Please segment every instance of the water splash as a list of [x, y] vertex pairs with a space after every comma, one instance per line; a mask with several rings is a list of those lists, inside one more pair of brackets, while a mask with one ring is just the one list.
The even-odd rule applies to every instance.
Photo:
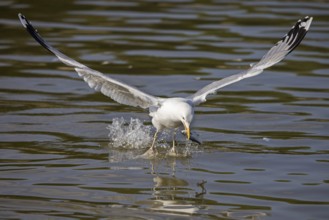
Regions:
[[[112, 120], [112, 124], [108, 124], [107, 128], [109, 132], [108, 136], [110, 140], [109, 145], [109, 162], [119, 162], [138, 158], [150, 147], [153, 140], [153, 136], [155, 131], [152, 125], [144, 125], [142, 121], [138, 119], [132, 118], [128, 121], [121, 117], [122, 118], [115, 118]], [[165, 130], [159, 134], [159, 138], [156, 142], [156, 147], [159, 153], [158, 157], [167, 157], [169, 151], [171, 147], [172, 135], [172, 131]], [[198, 147], [199, 145], [190, 141], [185, 141], [185, 136], [178, 132], [176, 136], [178, 140], [184, 140], [184, 141], [177, 143], [178, 157], [189, 157], [193, 153], [198, 151]]]
[[126, 122], [124, 118], [115, 118], [112, 120], [112, 124], [108, 125], [107, 128], [109, 132], [108, 136], [110, 140], [109, 146], [113, 148], [136, 149], [145, 148], [151, 144], [152, 140], [152, 126], [147, 126], [143, 124], [143, 122], [138, 119], [130, 118], [130, 122]]

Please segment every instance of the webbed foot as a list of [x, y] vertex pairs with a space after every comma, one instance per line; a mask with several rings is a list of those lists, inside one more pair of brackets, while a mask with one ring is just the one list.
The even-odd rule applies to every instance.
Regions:
[[158, 155], [158, 151], [153, 147], [152, 147], [148, 149], [145, 153], [140, 156], [141, 158], [150, 159], [154, 158]]
[[167, 156], [176, 157], [178, 157], [179, 156], [178, 152], [177, 152], [175, 147], [173, 147], [168, 151]]

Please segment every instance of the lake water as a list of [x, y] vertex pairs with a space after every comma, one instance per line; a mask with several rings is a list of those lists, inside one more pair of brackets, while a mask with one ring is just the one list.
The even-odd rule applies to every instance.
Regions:
[[[329, 6], [327, 1], [198, 1], [194, 0], [164, 1], [153, 0], [137, 1], [74, 0], [41, 1], [5, 0], [0, 2], [0, 73], [0, 219], [272, 219], [329, 219], [329, 110], [329, 26]], [[157, 145], [161, 152], [160, 156], [151, 160], [138, 158], [149, 146], [154, 131], [147, 112], [137, 108], [121, 105], [89, 88], [72, 70], [61, 63], [34, 41], [21, 26], [17, 17], [19, 11], [27, 16], [49, 42], [68, 55], [91, 67], [154, 95], [165, 97], [189, 95], [206, 84], [246, 69], [250, 63], [257, 62], [265, 52], [285, 34], [298, 19], [307, 15], [315, 17], [311, 29], [299, 47], [282, 62], [261, 75], [224, 88], [197, 109], [192, 131], [203, 141], [202, 145], [186, 142], [182, 134], [178, 136], [180, 150], [183, 156], [177, 158], [167, 157], [166, 152], [170, 145], [170, 134], [163, 133]]]

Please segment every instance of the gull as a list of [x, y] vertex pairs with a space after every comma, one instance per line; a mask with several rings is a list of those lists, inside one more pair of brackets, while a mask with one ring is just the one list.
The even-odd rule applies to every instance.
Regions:
[[265, 69], [274, 65], [282, 60], [299, 45], [305, 36], [309, 29], [313, 18], [308, 16], [298, 21], [285, 36], [280, 40], [261, 58], [259, 62], [252, 65], [247, 70], [213, 82], [205, 86], [193, 94], [186, 97], [160, 98], [146, 93], [136, 88], [118, 80], [114, 79], [88, 67], [69, 57], [53, 47], [44, 40], [24, 15], [19, 13], [18, 16], [23, 26], [32, 37], [42, 46], [57, 57], [63, 63], [74, 68], [78, 75], [84, 79], [90, 87], [121, 104], [148, 109], [153, 125], [156, 129], [151, 146], [144, 154], [146, 156], [154, 156], [158, 153], [155, 146], [157, 138], [159, 132], [165, 129], [169, 129], [173, 130], [173, 136], [172, 147], [169, 152], [170, 155], [177, 155], [175, 140], [175, 135], [178, 128], [183, 126], [185, 130], [186, 138], [190, 140], [190, 125], [193, 119], [195, 107], [200, 104], [206, 101], [207, 96], [215, 93], [221, 88], [244, 79], [258, 75]]

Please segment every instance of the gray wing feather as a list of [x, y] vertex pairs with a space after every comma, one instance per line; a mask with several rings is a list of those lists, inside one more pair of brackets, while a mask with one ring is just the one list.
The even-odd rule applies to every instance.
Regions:
[[195, 105], [199, 104], [206, 101], [206, 97], [210, 94], [214, 93], [221, 88], [231, 84], [239, 81], [243, 79], [255, 76], [263, 72], [263, 70], [279, 62], [283, 59], [298, 46], [305, 36], [311, 24], [313, 18], [307, 16], [302, 20], [298, 20], [296, 24], [292, 28], [282, 39], [265, 54], [259, 62], [251, 66], [248, 70], [225, 78], [217, 81], [213, 82], [199, 90], [194, 94], [188, 97], [188, 99], [192, 100]]
[[58, 59], [68, 66], [72, 66], [77, 72], [88, 84], [92, 88], [111, 98], [117, 102], [121, 104], [144, 108], [148, 108], [152, 106], [158, 106], [162, 99], [145, 93], [141, 91], [136, 88], [119, 81], [111, 78], [80, 63], [65, 55], [50, 45], [40, 36], [36, 30], [31, 24], [25, 17], [23, 14], [18, 14], [19, 18], [22, 24], [34, 39], [41, 45], [46, 49], [58, 57]]
[[111, 98], [121, 104], [123, 104], [137, 107], [138, 106], [142, 108], [148, 108], [152, 106], [157, 106], [161, 99], [147, 94], [135, 88], [121, 82], [108, 77], [97, 71], [87, 68], [74, 68], [78, 73], [88, 84], [92, 88]]

